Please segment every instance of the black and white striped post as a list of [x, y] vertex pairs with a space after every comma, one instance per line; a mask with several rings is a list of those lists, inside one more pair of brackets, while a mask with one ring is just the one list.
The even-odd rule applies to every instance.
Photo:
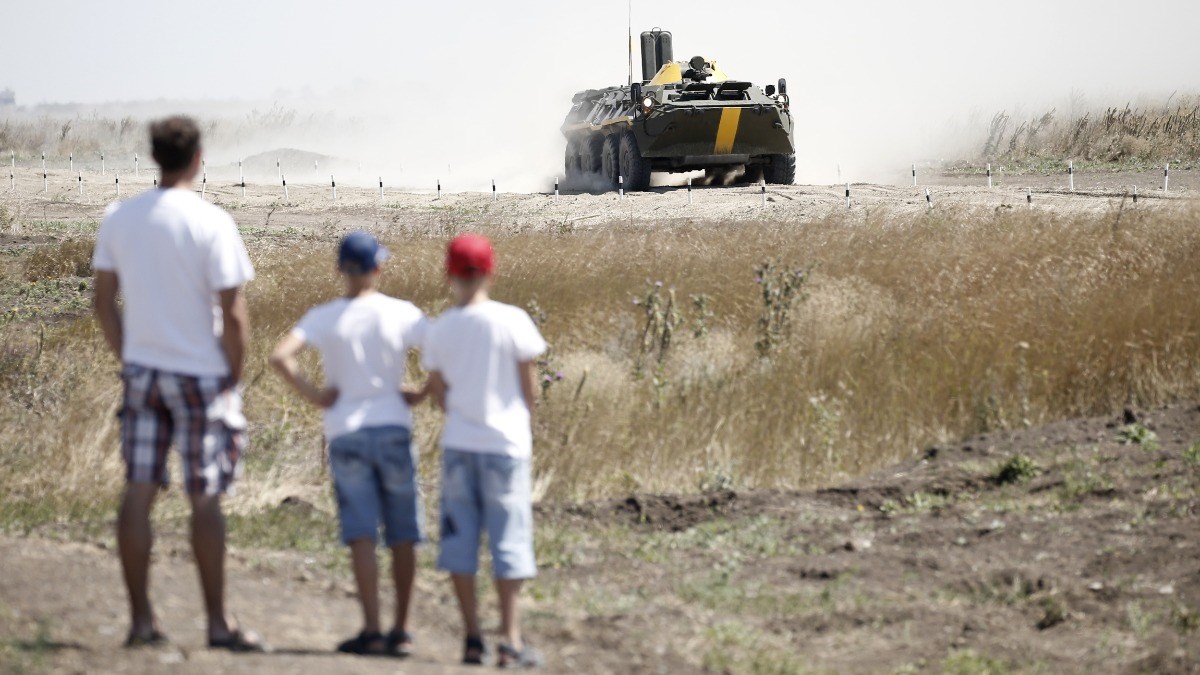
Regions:
[[495, 179], [492, 179], [491, 184], [492, 182], [492, 190], [493, 202], [496, 202], [498, 199], [496, 184]]
[[281, 178], [285, 199], [285, 203], [290, 202], [290, 198], [289, 191], [287, 186], [286, 177], [281, 174]]
[[115, 174], [115, 186], [116, 196], [119, 200], [120, 196], [120, 188], [119, 175]]
[[692, 205], [692, 178], [688, 176], [687, 183], [687, 201], [688, 205]]
[[243, 160], [239, 159], [239, 181], [241, 189], [241, 194], [243, 201], [246, 197], [246, 184], [244, 176], [243, 167]]
[[1163, 185], [1163, 189], [1164, 193], [1168, 193], [1169, 181], [1169, 162], [1164, 164], [1163, 174], [1164, 178]]
[[281, 180], [283, 179], [283, 174], [282, 174], [280, 161], [277, 157], [276, 163], [277, 169], [277, 178]]
[[554, 200], [556, 203], [559, 199], [559, 179], [556, 175], [554, 183]]
[[75, 172], [75, 170], [73, 160], [73, 154], [72, 152], [69, 156], [69, 167], [70, 172]]
[[158, 175], [156, 174], [153, 179], [153, 184], [154, 188], [158, 188]]
[[1032, 188], [1027, 188], [1027, 208], [1032, 209], [1033, 204], [1032, 201]]
[[43, 150], [41, 153], [41, 159], [43, 172], [46, 172], [46, 158], [45, 153]]
[[440, 199], [442, 188], [441, 184], [440, 179], [437, 179], [437, 185], [436, 190], [437, 194], [437, 198]]
[[911, 168], [912, 178], [912, 182], [913, 186], [917, 186], [917, 172], [915, 162]]
[[850, 184], [846, 182], [845, 187], [845, 202], [847, 210], [851, 207]]
[[624, 200], [625, 193], [624, 186], [624, 179], [623, 175], [618, 175], [618, 184], [619, 200]]
[[987, 187], [990, 189], [993, 187], [992, 172], [991, 164], [989, 162], [986, 166]]
[[134, 161], [135, 177], [140, 177], [140, 170], [139, 157], [137, 153], [134, 153]]
[[1136, 207], [1138, 203], [1138, 189], [1135, 184], [1133, 187], [1132, 199], [1133, 197], [1133, 205]]
[[202, 199], [206, 199], [206, 192], [207, 180], [206, 171], [202, 175], [202, 194], [201, 192]]
[[48, 193], [48, 174], [44, 169], [43, 174], [43, 191]]
[[101, 169], [101, 176], [107, 175], [106, 174], [105, 158], [103, 152], [100, 153]]
[[379, 192], [381, 204], [384, 199], [384, 186], [383, 181], [381, 175], [379, 178]]
[[927, 208], [931, 211], [933, 208], [931, 193], [930, 188], [926, 188], [925, 193], [927, 204]]
[[79, 196], [83, 197], [83, 190], [82, 177], [81, 173], [77, 173], [78, 188]]
[[337, 200], [337, 196], [336, 181], [333, 175], [331, 173], [331, 180], [332, 198], [335, 202]]
[[767, 194], [766, 187], [765, 178], [760, 178], [760, 182], [761, 204], [764, 209], [767, 205]]
[[1070, 193], [1075, 191], [1074, 180], [1074, 176], [1073, 161], [1069, 160], [1068, 163], [1069, 189]]

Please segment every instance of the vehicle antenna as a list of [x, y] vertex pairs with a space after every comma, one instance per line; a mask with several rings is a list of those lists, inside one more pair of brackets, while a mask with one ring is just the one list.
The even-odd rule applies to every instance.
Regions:
[[632, 86], [633, 65], [632, 67], [633, 53], [632, 30], [632, 0], [628, 0], [628, 6], [627, 39], [628, 61], [628, 79], [627, 86]]

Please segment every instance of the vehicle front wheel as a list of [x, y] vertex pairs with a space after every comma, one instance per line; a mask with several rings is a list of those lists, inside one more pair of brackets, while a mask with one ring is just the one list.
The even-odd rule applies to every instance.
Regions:
[[642, 156], [633, 133], [627, 131], [620, 136], [620, 169], [625, 181], [625, 190], [630, 191], [644, 191], [649, 189], [651, 180], [651, 168], [650, 161]]

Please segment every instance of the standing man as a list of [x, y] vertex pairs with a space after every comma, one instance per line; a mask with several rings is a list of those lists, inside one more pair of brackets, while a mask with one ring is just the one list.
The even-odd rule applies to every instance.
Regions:
[[[149, 516], [157, 492], [168, 484], [167, 454], [173, 443], [181, 457], [184, 484], [192, 506], [191, 537], [207, 615], [208, 646], [236, 651], [263, 650], [261, 639], [239, 627], [224, 607], [225, 526], [220, 500], [239, 474], [246, 430], [239, 389], [249, 336], [248, 314], [241, 287], [255, 276], [232, 217], [196, 196], [192, 186], [201, 166], [201, 133], [195, 121], [175, 116], [150, 125], [153, 158], [161, 167], [161, 187], [109, 207], [99, 231], [93, 261], [95, 272], [94, 310], [109, 346], [121, 361], [124, 401], [121, 410], [121, 446], [126, 469], [126, 485], [117, 525], [120, 557], [130, 602], [131, 624], [126, 646], [158, 645], [166, 641], [157, 624], [147, 592], [152, 536]], [[117, 306], [118, 290], [124, 297], [123, 313]]]

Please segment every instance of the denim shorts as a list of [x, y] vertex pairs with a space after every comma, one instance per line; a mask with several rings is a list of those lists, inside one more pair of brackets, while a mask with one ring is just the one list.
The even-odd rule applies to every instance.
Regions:
[[443, 452], [443, 475], [440, 524], [441, 538], [438, 565], [441, 570], [455, 574], [474, 575], [478, 570], [478, 551], [481, 535], [486, 531], [491, 551], [493, 571], [497, 579], [528, 579], [537, 575], [534, 552], [531, 486], [531, 459], [447, 449]]
[[376, 541], [381, 520], [384, 527], [387, 546], [405, 543], [417, 543], [423, 540], [421, 527], [423, 514], [416, 472], [416, 449], [408, 429], [396, 426], [366, 428], [336, 437], [330, 443], [329, 456], [338, 505], [342, 540], [345, 544], [364, 539]]

